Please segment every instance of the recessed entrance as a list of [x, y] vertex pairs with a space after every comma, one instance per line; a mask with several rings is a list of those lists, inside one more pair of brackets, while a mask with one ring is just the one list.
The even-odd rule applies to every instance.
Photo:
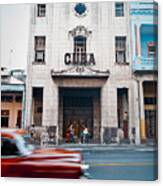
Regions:
[[89, 142], [93, 142], [99, 140], [100, 132], [100, 89], [98, 88], [60, 88], [59, 92], [60, 96], [60, 105], [59, 103], [60, 110], [59, 116], [60, 122], [59, 131], [62, 138], [61, 141], [64, 142], [71, 142], [69, 135], [70, 129], [73, 125], [74, 140], [75, 144], [81, 142], [82, 133], [85, 127], [86, 128], [87, 126], [89, 133]]
[[145, 81], [143, 84], [144, 98], [144, 102], [145, 122], [145, 126], [146, 138], [150, 140], [156, 140], [157, 138], [157, 82], [153, 81]]
[[129, 129], [128, 122], [128, 89], [126, 88], [118, 88], [117, 91], [117, 105], [118, 121], [118, 128], [122, 129], [124, 133], [124, 138], [127, 139], [128, 139], [129, 135], [128, 137], [128, 127]]

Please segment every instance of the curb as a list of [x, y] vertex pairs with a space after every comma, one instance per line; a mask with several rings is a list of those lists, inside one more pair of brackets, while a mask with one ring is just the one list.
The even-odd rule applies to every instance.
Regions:
[[50, 145], [46, 147], [53, 148], [63, 148], [76, 150], [83, 151], [113, 151], [121, 150], [124, 151], [128, 150], [135, 151], [143, 152], [146, 151], [150, 152], [157, 151], [157, 146], [152, 146], [142, 145], [136, 146], [138, 145], [116, 145], [118, 144], [114, 145], [108, 145], [86, 144], [70, 144], [72, 145], [68, 144], [67, 145], [63, 144], [65, 145]]

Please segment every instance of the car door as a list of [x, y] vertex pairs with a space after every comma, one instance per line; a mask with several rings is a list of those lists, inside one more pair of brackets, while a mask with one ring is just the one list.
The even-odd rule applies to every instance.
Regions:
[[20, 157], [20, 153], [18, 148], [14, 139], [4, 138], [6, 137], [1, 137], [1, 163], [2, 177], [12, 177], [20, 174], [19, 170], [17, 168], [18, 163], [19, 165]]

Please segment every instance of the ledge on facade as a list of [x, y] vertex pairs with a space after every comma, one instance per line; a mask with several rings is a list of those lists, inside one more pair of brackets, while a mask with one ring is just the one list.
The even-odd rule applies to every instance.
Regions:
[[116, 65], [129, 66], [130, 63], [128, 62], [119, 63], [121, 62], [115, 62]]
[[108, 70], [104, 71], [92, 69], [91, 67], [83, 66], [74, 66], [64, 70], [56, 71], [52, 69], [51, 72], [51, 76], [54, 77], [59, 77], [57, 78], [62, 77], [60, 78], [65, 77], [71, 77], [88, 78], [109, 78], [110, 74], [110, 71]]
[[141, 74], [139, 75], [144, 74], [156, 74], [157, 75], [158, 74], [158, 70], [156, 69], [151, 70], [143, 69], [145, 70], [140, 69], [136, 69], [136, 71], [134, 68], [133, 73], [136, 74]]
[[34, 61], [33, 60], [32, 65], [45, 65], [47, 63], [44, 61]]

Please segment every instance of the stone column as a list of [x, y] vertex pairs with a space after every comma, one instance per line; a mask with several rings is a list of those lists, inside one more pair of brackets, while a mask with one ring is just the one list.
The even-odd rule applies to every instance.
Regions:
[[27, 81], [27, 86], [25, 98], [26, 102], [25, 103], [26, 117], [25, 115], [24, 126], [26, 127], [30, 127], [32, 123], [32, 87], [31, 83]]
[[141, 56], [141, 43], [140, 30], [140, 24], [137, 24], [136, 27], [136, 49], [138, 58], [142, 57]]
[[22, 93], [22, 115], [21, 128], [26, 128], [25, 124], [26, 116], [26, 110], [25, 105], [26, 107], [26, 101], [25, 96], [26, 98], [26, 92], [25, 87], [24, 85], [24, 89]]
[[42, 123], [42, 127], [50, 127], [54, 129], [55, 135], [55, 141], [57, 144], [58, 140], [58, 108], [58, 87], [52, 82], [54, 81], [48, 81], [50, 82], [44, 85], [43, 96], [43, 108]]
[[139, 107], [140, 111], [140, 131], [141, 141], [144, 142], [145, 142], [146, 138], [145, 127], [145, 120], [144, 105], [144, 96], [143, 87], [143, 83], [141, 80], [139, 83], [139, 98], [140, 96], [139, 100], [140, 108]]
[[109, 119], [109, 102], [111, 98], [109, 100], [108, 87], [106, 83], [101, 89], [101, 125], [100, 132], [101, 140], [100, 138], [101, 143], [104, 143], [104, 134], [105, 130], [103, 129], [109, 128], [109, 125], [108, 125], [110, 117]]
[[132, 126], [133, 128], [132, 121], [133, 116], [132, 113], [132, 103], [133, 105], [132, 100], [131, 88], [132, 87], [128, 88], [128, 134], [130, 142], [132, 141], [132, 134], [133, 136], [132, 131]]
[[140, 105], [139, 100], [139, 91], [138, 93], [139, 89], [139, 83], [140, 82], [136, 81], [134, 83], [134, 96], [133, 96], [135, 100], [134, 99], [135, 104], [133, 105], [134, 107], [134, 118], [133, 122], [135, 123], [135, 144], [138, 145], [140, 144], [140, 124], [139, 120], [140, 122], [139, 109], [139, 103]]
[[93, 125], [94, 129], [93, 134], [94, 132], [93, 137], [95, 139], [93, 139], [95, 143], [99, 143], [100, 139], [100, 108], [99, 97], [95, 96], [93, 98]]
[[[62, 143], [63, 141], [63, 136], [62, 138], [63, 134], [63, 131], [62, 133], [63, 129], [63, 96], [62, 96], [58, 94], [58, 100], [59, 98], [58, 103], [58, 119], [57, 134], [57, 139], [58, 143]], [[58, 87], [58, 91], [59, 93], [59, 89]]]
[[59, 140], [59, 126], [60, 128], [59, 123], [59, 88], [56, 86], [52, 88], [54, 88], [54, 125], [56, 125], [56, 143], [58, 146]]

